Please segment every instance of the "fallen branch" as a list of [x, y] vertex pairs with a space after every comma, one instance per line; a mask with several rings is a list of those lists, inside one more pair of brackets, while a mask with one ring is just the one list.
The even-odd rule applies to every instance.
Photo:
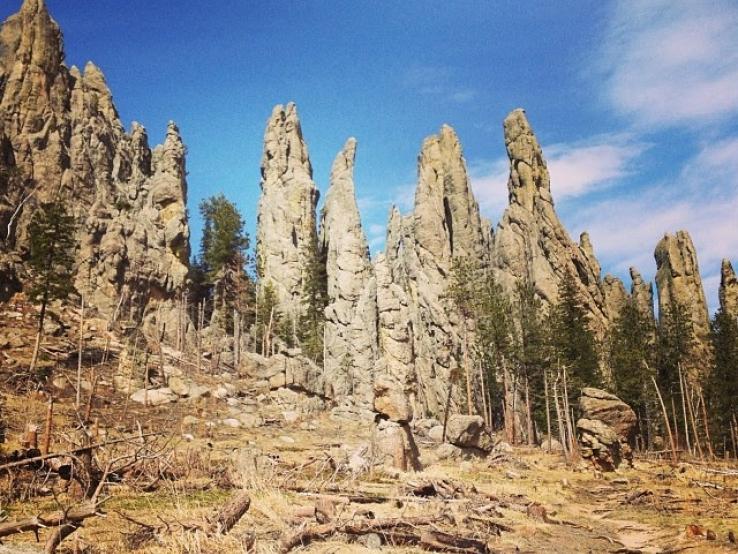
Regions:
[[103, 442], [93, 444], [62, 452], [51, 453], [24, 459], [0, 465], [0, 471], [4, 471], [12, 468], [35, 463], [55, 458], [72, 456], [95, 449], [112, 445], [128, 441], [145, 437], [160, 435], [161, 433], [150, 432], [150, 433]]

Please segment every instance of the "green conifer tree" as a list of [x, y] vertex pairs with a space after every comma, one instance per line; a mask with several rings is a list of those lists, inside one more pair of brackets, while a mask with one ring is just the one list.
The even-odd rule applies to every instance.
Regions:
[[707, 381], [706, 392], [706, 401], [710, 409], [710, 423], [712, 430], [712, 438], [720, 451], [724, 448], [732, 451], [737, 446], [733, 444], [734, 437], [730, 431], [732, 426], [738, 417], [738, 320], [733, 316], [727, 313], [721, 308], [714, 317], [711, 323], [711, 341], [714, 352], [714, 361], [711, 373]]
[[551, 355], [551, 362], [554, 367], [566, 368], [567, 373], [569, 400], [571, 405], [574, 406], [582, 388], [590, 386], [600, 386], [601, 380], [599, 365], [598, 344], [588, 322], [585, 310], [577, 299], [577, 290], [574, 283], [574, 277], [570, 275], [560, 282], [558, 304], [551, 309], [549, 324]]
[[76, 243], [75, 238], [76, 227], [74, 217], [68, 213], [63, 202], [57, 201], [42, 204], [34, 215], [28, 227], [28, 232], [30, 239], [29, 266], [32, 271], [33, 281], [28, 293], [31, 299], [41, 304], [38, 322], [37, 333], [30, 369], [32, 373], [38, 361], [39, 350], [43, 334], [44, 323], [49, 302], [53, 300], [64, 300], [74, 291], [73, 282]]
[[650, 439], [649, 424], [652, 416], [659, 407], [655, 405], [651, 377], [655, 376], [654, 352], [652, 338], [655, 332], [652, 321], [641, 313], [633, 299], [629, 299], [623, 307], [619, 315], [613, 324], [608, 341], [608, 362], [611, 372], [616, 393], [621, 399], [632, 407], [638, 416], [641, 435]]

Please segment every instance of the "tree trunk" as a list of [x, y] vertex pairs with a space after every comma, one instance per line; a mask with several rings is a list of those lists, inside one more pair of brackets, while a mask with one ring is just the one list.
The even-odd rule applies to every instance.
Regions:
[[526, 375], [525, 382], [525, 398], [526, 404], [527, 426], [527, 442], [529, 445], [533, 445], [536, 443], [536, 439], [533, 425], [533, 417], [529, 391], [529, 381]]
[[670, 424], [668, 414], [659, 389], [655, 379], [652, 375], [651, 379], [656, 390], [657, 396], [661, 406], [663, 416], [670, 442], [672, 453], [672, 460], [675, 465], [678, 462], [677, 449], [674, 436], [672, 433], [671, 425]]
[[79, 336], [77, 370], [76, 393], [75, 406], [78, 411], [81, 403], [81, 392], [82, 370], [82, 364], [84, 341], [84, 316], [85, 302], [84, 295], [81, 295], [81, 306], [79, 326]]
[[47, 306], [49, 298], [48, 291], [45, 291], [43, 296], [36, 338], [31, 362], [29, 370], [30, 374], [35, 370], [37, 362], [43, 333], [43, 329], [46, 313]]
[[548, 447], [549, 453], [551, 450], [552, 441], [551, 432], [550, 406], [549, 399], [548, 374], [548, 370], [544, 370], [544, 388], [546, 411], [546, 419], [547, 429], [548, 443]]
[[465, 320], [464, 325], [463, 352], [463, 360], [466, 379], [467, 407], [467, 412], [469, 416], [473, 415], [474, 411], [472, 392], [471, 375], [469, 370], [468, 357], [468, 343], [467, 326]]
[[[694, 454], [691, 443], [689, 429], [688, 420], [688, 416], [686, 404], [687, 402], [685, 396], [685, 388], [684, 378], [681, 367], [681, 364], [678, 364], [678, 372], [681, 396], [681, 400], [683, 413], [683, 418], [685, 433], [685, 438], [687, 449], [691, 454]], [[696, 436], [694, 440], [697, 440]]]

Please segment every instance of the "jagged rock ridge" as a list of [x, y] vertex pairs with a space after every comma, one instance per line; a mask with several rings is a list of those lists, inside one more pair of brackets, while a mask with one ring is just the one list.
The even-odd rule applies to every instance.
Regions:
[[557, 303], [559, 284], [566, 279], [573, 279], [581, 305], [586, 309], [592, 328], [599, 336], [603, 336], [610, 320], [600, 281], [600, 269], [587, 233], [583, 234], [579, 246], [573, 242], [556, 214], [551, 191], [549, 174], [540, 146], [522, 108], [509, 113], [504, 122], [505, 142], [510, 163], [509, 192], [509, 203], [495, 233], [492, 257], [497, 280], [510, 295], [514, 295], [517, 283], [529, 282], [546, 305]]
[[168, 324], [168, 333], [175, 333], [177, 314], [173, 307], [185, 285], [189, 253], [189, 230], [186, 217], [185, 151], [177, 127], [170, 122], [165, 143], [151, 151], [145, 130], [135, 123], [130, 134], [125, 133], [101, 70], [89, 62], [82, 73], [75, 67], [68, 69], [64, 64], [61, 33], [42, 0], [25, 0], [20, 11], [5, 22], [0, 31], [0, 174], [0, 216], [4, 255], [26, 252], [28, 242], [26, 228], [39, 202], [66, 201], [79, 220], [80, 266], [75, 285], [102, 314], [112, 319], [123, 318], [153, 324], [157, 314]]

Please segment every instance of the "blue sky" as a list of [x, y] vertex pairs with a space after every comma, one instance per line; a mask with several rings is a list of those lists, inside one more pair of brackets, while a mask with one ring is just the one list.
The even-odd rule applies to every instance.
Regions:
[[[193, 221], [193, 248], [199, 241], [198, 201], [220, 191], [238, 203], [253, 233], [264, 125], [275, 103], [297, 102], [319, 189], [326, 190], [331, 161], [349, 135], [358, 138], [356, 186], [365, 229], [374, 250], [382, 246], [387, 213], [393, 202], [409, 210], [416, 179], [416, 159], [423, 138], [449, 122], [459, 133], [482, 211], [496, 223], [506, 203], [507, 166], [501, 127], [503, 117], [515, 107], [525, 107], [549, 162], [557, 208], [573, 238], [588, 229], [604, 270], [627, 278], [628, 266], [635, 263], [648, 279], [654, 274], [653, 248], [663, 233], [687, 228], [695, 240], [707, 294], [715, 308], [721, 257], [738, 261], [738, 31], [738, 4], [729, 0], [614, 2], [484, 2], [254, 1], [46, 0], [50, 10], [63, 29], [68, 63], [82, 66], [91, 59], [104, 71], [125, 125], [137, 120], [147, 127], [152, 144], [162, 140], [168, 119], [178, 122], [188, 147], [189, 203]], [[9, 0], [0, 5], [1, 19], [17, 9], [21, 0]]]

